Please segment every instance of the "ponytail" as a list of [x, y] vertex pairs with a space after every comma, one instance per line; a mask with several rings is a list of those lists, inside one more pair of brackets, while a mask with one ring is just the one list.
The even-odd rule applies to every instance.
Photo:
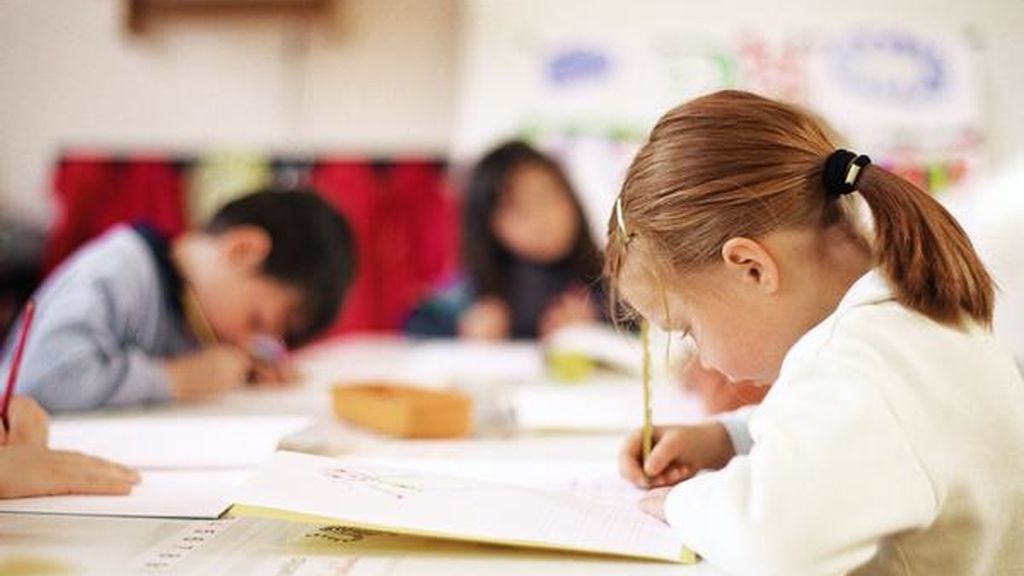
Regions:
[[986, 327], [991, 327], [995, 296], [994, 281], [979, 258], [965, 232], [951, 215], [932, 197], [909, 182], [876, 165], [867, 165], [857, 181], [857, 189], [868, 205], [874, 221], [874, 236], [873, 249], [877, 263], [892, 286], [898, 302], [941, 323], [961, 325], [965, 315]]

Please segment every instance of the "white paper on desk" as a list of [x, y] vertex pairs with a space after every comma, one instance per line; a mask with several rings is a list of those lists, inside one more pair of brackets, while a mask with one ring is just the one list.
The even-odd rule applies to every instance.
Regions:
[[55, 449], [77, 451], [111, 460], [134, 468], [149, 469], [243, 468], [256, 466], [275, 451], [283, 437], [307, 427], [309, 422], [308, 418], [295, 416], [243, 417], [147, 415], [146, 416], [57, 419], [51, 425], [50, 446]]
[[544, 377], [545, 367], [542, 351], [536, 343], [522, 342], [482, 343], [438, 339], [417, 342], [404, 359], [404, 372], [395, 375], [403, 379], [419, 383], [448, 386], [454, 384], [466, 385], [470, 384], [513, 383], [536, 381]]
[[[619, 378], [578, 384], [531, 384], [518, 387], [511, 393], [517, 427], [526, 430], [561, 431], [623, 431], [641, 427], [643, 417], [642, 390], [639, 381]], [[683, 392], [678, 386], [671, 383], [659, 383], [654, 386], [653, 419], [658, 424], [693, 422], [706, 416], [706, 412], [698, 396]]]
[[175, 518], [218, 518], [230, 504], [230, 497], [250, 472], [243, 470], [150, 470], [142, 472], [142, 482], [134, 487], [131, 495], [115, 496], [110, 495], [98, 496], [76, 495], [0, 500], [0, 512], [78, 515], [154, 517]]
[[386, 457], [353, 455], [346, 457], [346, 461], [357, 462], [361, 465], [397, 468], [431, 474], [469, 478], [519, 486], [552, 490], [608, 501], [619, 500], [636, 503], [645, 492], [621, 478], [617, 468], [617, 462], [613, 457], [580, 459], [566, 458], [483, 458], [479, 457], [463, 458]]
[[562, 491], [534, 489], [470, 479], [360, 464], [356, 462], [280, 451], [244, 484], [234, 501], [237, 514], [264, 513], [280, 517], [329, 519], [362, 527], [441, 538], [620, 555], [679, 562], [683, 559], [686, 551], [672, 529], [641, 511], [632, 503], [619, 500], [604, 502]]

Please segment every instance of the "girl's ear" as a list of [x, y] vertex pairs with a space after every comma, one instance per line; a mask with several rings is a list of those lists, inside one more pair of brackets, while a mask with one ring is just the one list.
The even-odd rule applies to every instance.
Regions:
[[761, 243], [744, 237], [736, 237], [728, 240], [722, 247], [721, 254], [726, 270], [740, 282], [767, 294], [771, 294], [778, 290], [779, 284], [779, 266], [775, 259]]
[[222, 253], [228, 262], [247, 271], [251, 271], [260, 269], [269, 255], [272, 248], [272, 240], [268, 232], [259, 226], [244, 225], [231, 228], [220, 235], [219, 242]]

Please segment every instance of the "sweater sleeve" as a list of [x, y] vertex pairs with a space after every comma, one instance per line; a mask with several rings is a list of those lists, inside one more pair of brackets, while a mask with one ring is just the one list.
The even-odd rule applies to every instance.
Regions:
[[717, 415], [714, 419], [724, 426], [731, 440], [734, 450], [737, 455], [744, 455], [749, 453], [753, 444], [749, 429], [749, 420], [756, 406], [745, 406], [732, 411]]
[[121, 267], [131, 265], [130, 270], [113, 273], [117, 266], [97, 262], [97, 258], [82, 258], [40, 293], [36, 319], [25, 350], [19, 379], [22, 391], [36, 398], [44, 408], [53, 412], [85, 410], [108, 406], [116, 407], [170, 399], [169, 379], [161, 359], [151, 357], [139, 348], [138, 335], [145, 320], [147, 307], [161, 305], [155, 282], [145, 276], [145, 263], [121, 262]]
[[929, 525], [937, 514], [936, 491], [882, 393], [872, 385], [872, 378], [883, 377], [839, 356], [835, 362], [820, 363], [786, 385], [795, 388], [761, 405], [751, 420], [752, 445], [749, 454], [736, 457], [724, 469], [693, 478], [673, 488], [665, 502], [666, 517], [686, 545], [731, 574], [783, 575], [843, 575], [872, 558], [883, 536]]

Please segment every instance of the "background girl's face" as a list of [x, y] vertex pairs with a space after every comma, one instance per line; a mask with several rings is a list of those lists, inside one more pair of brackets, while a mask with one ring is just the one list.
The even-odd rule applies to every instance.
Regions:
[[567, 257], [573, 249], [581, 224], [576, 208], [567, 190], [558, 176], [545, 166], [535, 163], [527, 163], [516, 168], [511, 172], [499, 197], [496, 208], [491, 217], [491, 226], [498, 241], [508, 250], [523, 259], [540, 263], [552, 263]]

